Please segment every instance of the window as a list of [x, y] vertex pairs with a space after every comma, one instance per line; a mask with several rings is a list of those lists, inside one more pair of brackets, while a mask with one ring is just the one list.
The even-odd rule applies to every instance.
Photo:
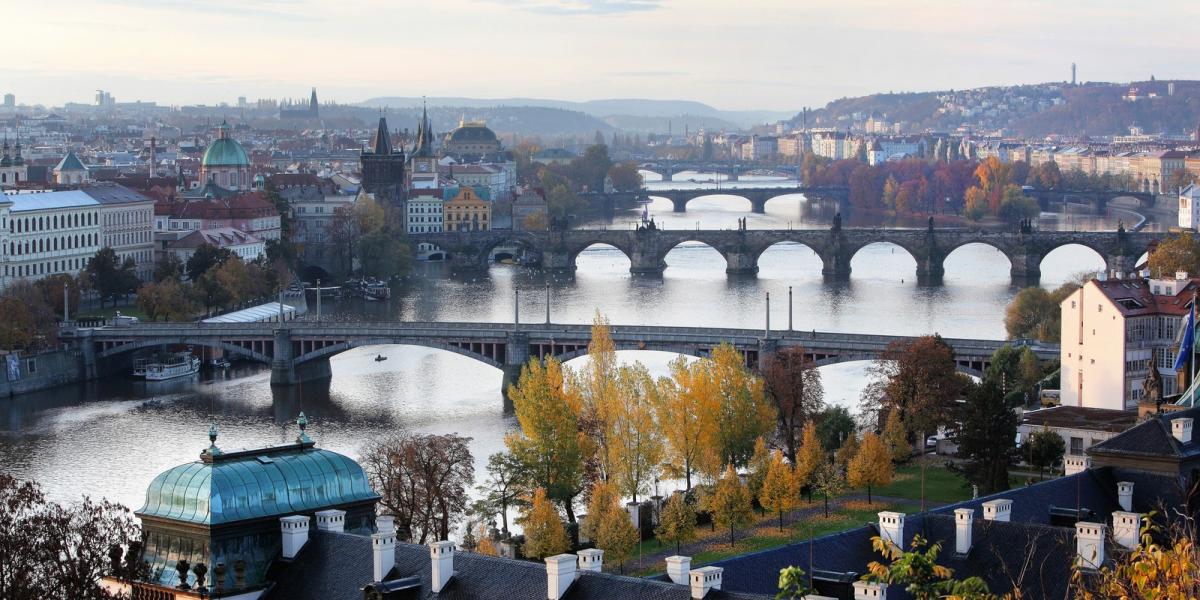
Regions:
[[1083, 454], [1083, 439], [1078, 437], [1071, 437], [1069, 446], [1069, 453], [1074, 456], [1078, 456]]
[[27, 373], [32, 374], [36, 373], [37, 369], [36, 359], [32, 358], [28, 358], [26, 362], [26, 367]]

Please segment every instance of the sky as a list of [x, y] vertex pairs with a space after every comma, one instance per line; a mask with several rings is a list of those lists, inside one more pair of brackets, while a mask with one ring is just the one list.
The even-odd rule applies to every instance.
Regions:
[[636, 98], [696, 100], [724, 110], [792, 110], [874, 92], [919, 91], [1066, 80], [1075, 61], [1081, 81], [1198, 78], [1193, 28], [1200, 19], [1200, 2], [1169, 0], [907, 0], [261, 0], [58, 0], [53, 5], [27, 0], [7, 0], [5, 43], [17, 51], [0, 64], [0, 93], [14, 92], [19, 103], [91, 102], [96, 89], [106, 89], [120, 101], [146, 100], [172, 105], [304, 96], [315, 85], [322, 100], [352, 103], [379, 96], [529, 97], [565, 100]]

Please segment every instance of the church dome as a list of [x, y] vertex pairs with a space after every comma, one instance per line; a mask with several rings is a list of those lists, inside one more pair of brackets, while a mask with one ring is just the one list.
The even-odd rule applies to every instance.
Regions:
[[226, 453], [209, 450], [202, 455], [202, 460], [177, 466], [158, 475], [147, 488], [145, 505], [136, 513], [139, 517], [151, 517], [172, 521], [211, 526], [247, 520], [310, 512], [326, 508], [377, 500], [363, 469], [357, 462], [339, 453], [315, 448], [311, 440], [288, 445]]
[[229, 136], [229, 127], [227, 123], [223, 123], [218, 129], [218, 137], [207, 148], [202, 159], [202, 167], [248, 167], [250, 163], [248, 156], [241, 144]]
[[494, 132], [484, 124], [480, 122], [464, 123], [449, 133], [446, 138], [447, 143], [454, 142], [473, 142], [480, 143], [497, 142], [498, 139]]

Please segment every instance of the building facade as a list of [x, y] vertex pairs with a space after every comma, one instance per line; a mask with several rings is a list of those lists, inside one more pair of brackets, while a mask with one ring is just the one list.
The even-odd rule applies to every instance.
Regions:
[[362, 152], [359, 159], [362, 172], [361, 189], [379, 199], [395, 203], [403, 201], [405, 189], [405, 156], [403, 150], [392, 146], [386, 119], [381, 116], [372, 143], [371, 150]]
[[442, 152], [446, 155], [461, 156], [480, 156], [498, 153], [501, 149], [501, 143], [493, 131], [482, 121], [470, 121], [460, 120], [459, 126], [445, 136]]
[[231, 136], [231, 129], [227, 122], [223, 122], [216, 130], [216, 139], [207, 147], [201, 160], [200, 177], [202, 184], [211, 183], [229, 190], [250, 190], [253, 184], [249, 158], [243, 146]]
[[147, 282], [153, 278], [155, 256], [154, 233], [154, 200], [122, 186], [109, 183], [84, 185], [81, 190], [99, 203], [103, 247], [110, 247], [115, 251], [119, 261], [132, 260], [135, 265], [135, 271], [139, 279]]
[[471, 187], [462, 187], [452, 199], [446, 202], [443, 207], [444, 215], [444, 231], [484, 231], [490, 229], [491, 217], [491, 203], [483, 199]]
[[62, 158], [52, 170], [53, 178], [54, 182], [60, 185], [80, 185], [90, 182], [89, 170], [73, 151], [68, 151], [66, 155]]
[[2, 279], [5, 289], [13, 280], [22, 279], [35, 281], [54, 274], [77, 274], [87, 266], [87, 262], [102, 248], [101, 205], [93, 197], [79, 190], [53, 192], [5, 195], [0, 203], [0, 238], [4, 243], [0, 257], [3, 261]]
[[0, 158], [0, 188], [11, 187], [28, 181], [28, 168], [22, 155], [22, 146], [19, 141], [15, 146], [15, 153], [9, 154], [13, 150], [6, 138], [3, 143], [3, 154]]
[[1178, 226], [1183, 228], [1195, 230], [1200, 224], [1200, 186], [1195, 183], [1191, 183], [1181, 190], [1179, 194], [1179, 203]]
[[444, 224], [443, 213], [444, 202], [437, 190], [412, 190], [407, 203], [406, 216], [406, 228], [409, 233], [435, 233], [442, 232]]

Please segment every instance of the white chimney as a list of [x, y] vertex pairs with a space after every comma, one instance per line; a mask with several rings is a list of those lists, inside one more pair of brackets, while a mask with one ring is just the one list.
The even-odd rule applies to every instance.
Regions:
[[1064, 475], [1068, 476], [1083, 472], [1089, 469], [1091, 465], [1090, 457], [1086, 456], [1068, 456], [1064, 458]]
[[377, 516], [376, 521], [377, 533], [371, 534], [372, 544], [373, 580], [380, 583], [395, 566], [395, 538], [394, 517], [388, 516]]
[[588, 518], [588, 514], [579, 514], [576, 518], [579, 541], [580, 544], [586, 544], [592, 540], [584, 533], [586, 529], [584, 525]]
[[1189, 279], [1189, 273], [1186, 271], [1176, 271], [1175, 276], [1177, 281], [1183, 281]]
[[1129, 549], [1135, 548], [1138, 544], [1140, 540], [1140, 533], [1141, 515], [1137, 513], [1121, 511], [1117, 511], [1113, 513], [1113, 537], [1115, 542], [1122, 547]]
[[1176, 418], [1171, 421], [1172, 427], [1172, 436], [1181, 443], [1186, 444], [1191, 443], [1192, 435], [1193, 418]]
[[886, 593], [887, 591], [886, 584], [863, 581], [860, 580], [853, 583], [854, 595], [854, 600], [886, 600]]
[[293, 559], [306, 543], [308, 538], [310, 517], [301, 515], [281, 517], [282, 543], [282, 556], [286, 559]]
[[318, 531], [335, 532], [339, 533], [344, 532], [345, 516], [346, 512], [342, 510], [331, 509], [316, 512], [316, 522]]
[[905, 547], [904, 536], [904, 524], [905, 514], [896, 512], [886, 511], [882, 511], [878, 513], [880, 536], [883, 539], [902, 549]]
[[692, 600], [702, 600], [710, 590], [720, 590], [722, 582], [723, 568], [710, 566], [689, 571], [689, 575], [691, 596]]
[[973, 517], [974, 509], [966, 508], [955, 509], [956, 540], [955, 551], [961, 555], [966, 555], [970, 551], [972, 544], [972, 537]]
[[687, 585], [689, 582], [689, 575], [691, 561], [691, 557], [675, 555], [677, 556], [670, 556], [666, 558], [667, 574], [672, 582], [679, 585]]
[[982, 503], [984, 520], [993, 521], [1006, 522], [1010, 521], [1012, 502], [1010, 499], [997, 499]]
[[436, 594], [444, 588], [454, 574], [454, 555], [455, 549], [452, 541], [437, 541], [429, 544], [431, 559], [431, 591]]
[[1118, 482], [1118, 500], [1120, 505], [1124, 511], [1131, 511], [1132, 507], [1133, 489], [1135, 485], [1131, 482]]
[[575, 578], [576, 565], [577, 557], [572, 554], [562, 554], [545, 558], [547, 578], [547, 600], [560, 600], [565, 594]]
[[576, 579], [586, 571], [596, 572], [598, 573], [602, 571], [603, 557], [603, 550], [593, 548], [581, 550], [577, 553], [578, 559], [576, 575]]
[[633, 525], [635, 529], [640, 529], [639, 510], [640, 507], [639, 503], [633, 502], [626, 503], [627, 510], [629, 514]]
[[1105, 557], [1104, 539], [1105, 535], [1105, 526], [1099, 523], [1083, 522], [1076, 523], [1077, 559], [1079, 565], [1085, 568], [1097, 569], [1104, 563]]

